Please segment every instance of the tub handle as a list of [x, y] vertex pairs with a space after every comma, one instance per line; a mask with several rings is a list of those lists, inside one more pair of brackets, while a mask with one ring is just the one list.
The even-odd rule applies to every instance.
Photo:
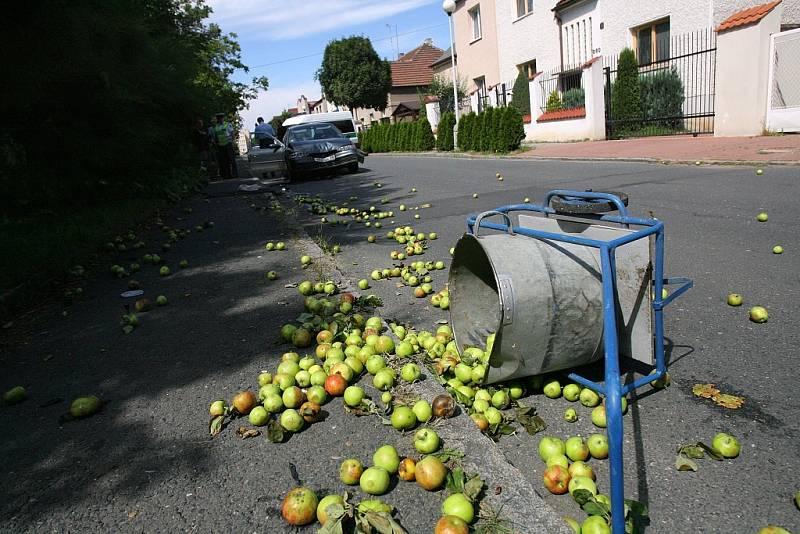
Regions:
[[510, 216], [507, 213], [491, 210], [480, 213], [476, 218], [474, 225], [474, 235], [477, 239], [482, 219], [485, 218], [483, 217], [498, 215], [502, 216], [505, 220], [507, 228], [507, 233], [512, 236], [514, 235], [512, 224]]
[[515, 304], [514, 292], [512, 282], [511, 276], [507, 274], [497, 274], [497, 282], [503, 316], [502, 317], [502, 324], [506, 326], [513, 323]]

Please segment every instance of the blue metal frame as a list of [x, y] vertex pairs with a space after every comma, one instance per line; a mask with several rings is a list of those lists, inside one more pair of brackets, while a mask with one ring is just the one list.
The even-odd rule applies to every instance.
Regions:
[[[605, 241], [511, 226], [514, 233], [537, 239], [565, 242], [599, 249], [601, 262], [603, 295], [605, 371], [604, 384], [600, 384], [573, 373], [569, 374], [570, 379], [605, 396], [607, 416], [607, 432], [609, 447], [612, 523], [612, 534], [625, 534], [624, 513], [623, 432], [621, 397], [634, 390], [659, 379], [666, 373], [664, 349], [663, 309], [674, 300], [693, 286], [693, 281], [687, 278], [664, 278], [664, 224], [659, 220], [630, 217], [622, 201], [614, 195], [606, 193], [563, 190], [553, 190], [548, 192], [542, 205], [530, 204], [517, 204], [500, 207], [493, 211], [505, 214], [515, 211], [527, 211], [538, 212], [548, 216], [556, 213], [549, 205], [554, 195], [582, 198], [588, 201], [605, 200], [614, 204], [619, 214], [585, 217], [588, 222], [602, 221], [621, 224], [628, 228], [635, 226], [643, 227], [628, 235]], [[623, 385], [620, 380], [616, 307], [616, 276], [615, 249], [626, 244], [655, 234], [654, 297], [653, 301], [656, 372]], [[479, 227], [506, 232], [510, 229], [507, 224], [498, 224], [482, 220]], [[664, 285], [679, 285], [667, 298], [661, 299]], [[477, 215], [470, 215], [467, 221], [468, 232], [473, 233]]]

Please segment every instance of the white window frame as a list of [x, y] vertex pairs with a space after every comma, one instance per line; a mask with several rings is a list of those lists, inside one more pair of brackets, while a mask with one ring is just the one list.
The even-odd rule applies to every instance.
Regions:
[[482, 39], [482, 29], [481, 16], [480, 3], [468, 11], [472, 25], [472, 42]]
[[516, 0], [517, 19], [522, 18], [532, 13], [534, 6], [534, 0]]

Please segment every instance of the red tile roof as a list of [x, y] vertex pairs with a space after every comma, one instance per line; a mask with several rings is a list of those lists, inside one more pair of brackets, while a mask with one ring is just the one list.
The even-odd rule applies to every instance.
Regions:
[[537, 122], [544, 122], [561, 120], [582, 118], [586, 116], [586, 111], [585, 107], [572, 108], [574, 109], [553, 111], [547, 112], [541, 115], [537, 118]]
[[716, 29], [717, 32], [725, 31], [759, 22], [762, 19], [774, 9], [782, 0], [777, 0], [768, 3], [752, 7], [735, 13], [722, 22]]
[[403, 55], [396, 61], [391, 62], [392, 87], [409, 86], [424, 86], [431, 83], [433, 76], [432, 63], [442, 56], [444, 51], [426, 42], [420, 46], [409, 52]]

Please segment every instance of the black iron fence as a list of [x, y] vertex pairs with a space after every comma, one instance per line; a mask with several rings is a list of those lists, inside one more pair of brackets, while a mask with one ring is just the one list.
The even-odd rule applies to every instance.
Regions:
[[604, 58], [606, 124], [607, 138], [617, 138], [664, 135], [712, 133], [714, 128], [715, 71], [716, 33], [710, 28], [681, 35], [655, 40], [651, 49], [637, 51], [637, 73], [632, 77], [627, 75], [619, 76], [619, 56], [608, 56]]
[[538, 114], [533, 110], [536, 116], [549, 112], [579, 108], [585, 106], [585, 95], [583, 83], [583, 70], [581, 65], [554, 69], [543, 73], [539, 77], [541, 92]]

